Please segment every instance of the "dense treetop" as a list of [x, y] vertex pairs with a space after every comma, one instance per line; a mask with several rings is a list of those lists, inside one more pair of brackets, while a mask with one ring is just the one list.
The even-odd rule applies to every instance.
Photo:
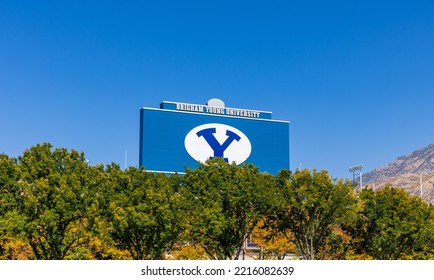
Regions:
[[[185, 175], [171, 175], [151, 173], [141, 168], [131, 167], [123, 171], [117, 164], [90, 166], [82, 152], [60, 148], [44, 143], [31, 147], [17, 158], [0, 155], [0, 259], [241, 259], [247, 253], [257, 259], [283, 259], [287, 257], [306, 259], [432, 259], [434, 255], [434, 214], [433, 207], [401, 190], [389, 187], [375, 191], [365, 189], [357, 193], [350, 181], [332, 179], [328, 171], [306, 170], [282, 170], [276, 176], [261, 172], [252, 164], [234, 165], [217, 158], [199, 165], [196, 169], [185, 169]], [[245, 244], [256, 244], [253, 250]]]

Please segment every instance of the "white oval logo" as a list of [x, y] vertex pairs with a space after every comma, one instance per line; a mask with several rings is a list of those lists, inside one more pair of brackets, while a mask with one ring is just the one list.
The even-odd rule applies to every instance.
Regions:
[[227, 125], [215, 123], [210, 123], [195, 127], [186, 135], [184, 143], [187, 151], [193, 159], [199, 162], [204, 162], [210, 158], [217, 157], [221, 157], [230, 163], [234, 162], [238, 165], [247, 160], [251, 153], [251, 143], [245, 134], [239, 130], [233, 127]]

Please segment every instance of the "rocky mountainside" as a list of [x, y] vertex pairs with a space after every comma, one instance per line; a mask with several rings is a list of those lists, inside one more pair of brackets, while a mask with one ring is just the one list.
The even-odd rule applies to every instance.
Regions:
[[405, 189], [410, 193], [414, 195], [420, 195], [427, 201], [434, 203], [434, 144], [430, 145], [405, 156], [401, 156], [389, 164], [377, 168], [363, 175], [363, 180], [364, 184], [371, 188], [377, 189], [389, 184], [395, 187], [399, 187]]

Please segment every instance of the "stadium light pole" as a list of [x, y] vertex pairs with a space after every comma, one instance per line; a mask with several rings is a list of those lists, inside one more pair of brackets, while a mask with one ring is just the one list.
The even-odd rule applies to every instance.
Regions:
[[425, 172], [421, 172], [419, 175], [420, 179], [419, 177], [420, 181], [420, 197], [422, 200], [423, 194], [423, 185], [422, 176], [424, 173]]
[[355, 182], [355, 174], [357, 170], [359, 173], [360, 189], [362, 189], [362, 170], [363, 166], [364, 165], [360, 164], [349, 168], [349, 171], [353, 173], [353, 182]]

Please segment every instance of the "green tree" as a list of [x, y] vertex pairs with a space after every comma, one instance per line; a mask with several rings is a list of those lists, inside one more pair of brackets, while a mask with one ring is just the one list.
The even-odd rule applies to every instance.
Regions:
[[116, 247], [127, 250], [133, 259], [162, 259], [164, 254], [178, 238], [182, 230], [183, 222], [183, 216], [180, 208], [182, 197], [175, 192], [168, 175], [151, 173], [144, 170], [132, 167], [125, 171], [120, 170], [119, 166], [113, 165], [108, 168], [108, 181], [102, 189], [105, 201], [101, 205], [101, 212], [107, 221], [106, 228]]
[[124, 172], [115, 164], [111, 164], [106, 168], [102, 165], [91, 166], [88, 171], [89, 196], [92, 200], [87, 200], [86, 210], [87, 214], [87, 218], [75, 226], [84, 228], [83, 236], [79, 238], [86, 243], [79, 247], [78, 255], [80, 259], [117, 260], [133, 259], [127, 250], [117, 247], [115, 242], [111, 237], [111, 232], [113, 229], [110, 223], [110, 212], [108, 211], [111, 200], [117, 200], [116, 194], [122, 190], [122, 184], [120, 184], [119, 176]]
[[340, 224], [348, 222], [355, 218], [355, 214], [356, 196], [352, 189], [352, 185], [348, 182], [340, 180], [334, 182], [326, 171], [317, 172], [316, 170], [310, 171], [306, 169], [293, 173], [285, 170], [280, 172], [276, 179], [280, 188], [282, 200], [280, 204], [280, 209], [270, 219], [274, 219], [279, 230], [283, 233], [291, 232], [291, 235], [286, 238], [296, 244], [303, 258], [311, 260], [317, 258], [324, 241], [332, 232], [333, 227]]
[[45, 143], [29, 148], [18, 160], [21, 175], [20, 184], [22, 191], [20, 198], [19, 212], [20, 218], [16, 220], [16, 229], [22, 232], [30, 245], [36, 259], [64, 259], [78, 243], [80, 235], [74, 225], [85, 216], [85, 200], [88, 196], [87, 181], [87, 172], [88, 168], [84, 154], [73, 150], [69, 152], [63, 148], [57, 148], [53, 150], [51, 144]]
[[344, 260], [357, 259], [358, 255], [355, 254], [352, 244], [353, 240], [351, 235], [348, 231], [347, 226], [349, 225], [336, 225], [332, 227], [331, 233], [328, 236], [324, 241], [319, 250], [319, 259], [326, 260]]
[[16, 258], [12, 252], [13, 250], [10, 244], [16, 244], [19, 240], [19, 236], [14, 234], [13, 232], [19, 204], [20, 197], [22, 194], [21, 189], [19, 185], [20, 175], [19, 169], [16, 160], [0, 153], [0, 259], [12, 259]]
[[353, 229], [353, 233], [355, 242], [355, 247], [358, 253], [370, 256], [375, 259], [389, 260], [408, 259], [425, 259], [434, 257], [434, 232], [433, 207], [428, 205], [419, 198], [410, 195], [403, 190], [398, 188], [387, 187], [379, 191], [375, 192], [371, 190], [363, 190], [360, 196], [362, 204], [362, 208], [358, 216], [356, 225]]
[[253, 243], [254, 243], [261, 248], [259, 255], [259, 259], [275, 259], [280, 260], [284, 259], [289, 254], [295, 253], [296, 246], [293, 242], [289, 242], [288, 239], [292, 240], [291, 239], [292, 233], [288, 230], [284, 233], [280, 231], [275, 230], [276, 227], [273, 223], [273, 221], [269, 221], [266, 219], [262, 219], [256, 226], [253, 231], [251, 236]]
[[200, 245], [212, 259], [222, 259], [239, 258], [242, 252], [244, 242], [251, 233], [254, 227], [263, 216], [268, 204], [275, 193], [272, 188], [272, 177], [267, 174], [260, 173], [257, 168], [252, 165], [243, 165], [229, 164], [219, 157], [199, 165], [198, 169], [186, 169], [186, 175], [182, 178], [183, 194], [189, 204], [187, 224], [186, 239]]
[[18, 201], [21, 194], [21, 189], [19, 185], [20, 175], [19, 169], [16, 160], [7, 156], [8, 155], [0, 154], [0, 216], [5, 215], [7, 211], [17, 210], [18, 205]]

